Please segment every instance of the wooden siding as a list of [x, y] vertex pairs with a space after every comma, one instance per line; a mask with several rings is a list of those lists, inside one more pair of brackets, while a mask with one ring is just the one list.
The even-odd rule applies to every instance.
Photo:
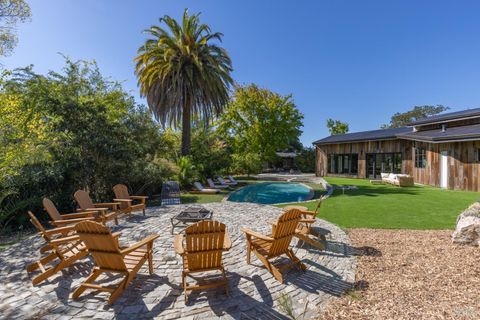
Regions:
[[[444, 151], [448, 151], [448, 189], [460, 190], [480, 191], [480, 164], [477, 153], [480, 148], [480, 141], [433, 144], [421, 142], [414, 142], [406, 140], [396, 139], [395, 140], [373, 141], [323, 145], [317, 145], [316, 150], [316, 172], [317, 176], [329, 176], [327, 169], [328, 163], [328, 154], [339, 154], [354, 153], [358, 154], [359, 159], [358, 164], [358, 174], [350, 177], [361, 178], [366, 178], [366, 153], [385, 153], [398, 152], [402, 153], [402, 173], [409, 174], [413, 176], [416, 183], [440, 187], [440, 152]], [[426, 148], [427, 163], [425, 168], [414, 168], [414, 146]], [[336, 174], [334, 176], [350, 176]]]

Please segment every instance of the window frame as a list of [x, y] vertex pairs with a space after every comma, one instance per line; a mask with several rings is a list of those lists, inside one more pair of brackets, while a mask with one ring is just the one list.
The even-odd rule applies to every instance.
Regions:
[[425, 147], [416, 147], [414, 153], [415, 151], [414, 158], [414, 164], [415, 168], [419, 169], [423, 169], [426, 168], [427, 162], [427, 151]]
[[[332, 153], [327, 155], [327, 173], [330, 174], [356, 175], [358, 175], [358, 153], [346, 153], [338, 154]], [[352, 161], [354, 159], [357, 161]]]

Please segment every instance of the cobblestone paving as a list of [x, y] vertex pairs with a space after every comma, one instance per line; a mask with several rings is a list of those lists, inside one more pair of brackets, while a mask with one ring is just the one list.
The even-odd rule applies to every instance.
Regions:
[[93, 264], [89, 257], [37, 286], [32, 286], [30, 276], [24, 268], [36, 259], [43, 241], [38, 237], [32, 237], [19, 243], [0, 253], [0, 318], [19, 319], [32, 318], [55, 319], [91, 318], [98, 319], [172, 319], [176, 318], [197, 319], [223, 318], [228, 319], [286, 319], [285, 309], [279, 304], [279, 300], [290, 301], [296, 317], [305, 312], [305, 319], [315, 316], [331, 297], [339, 296], [352, 285], [355, 277], [355, 258], [352, 252], [347, 235], [338, 227], [317, 218], [317, 227], [327, 233], [327, 250], [321, 251], [293, 241], [294, 251], [307, 267], [307, 271], [302, 272], [294, 268], [289, 271], [284, 284], [278, 283], [252, 254], [252, 266], [245, 263], [245, 240], [239, 229], [243, 226], [265, 233], [270, 230], [269, 221], [273, 221], [282, 212], [280, 208], [256, 204], [223, 202], [204, 205], [215, 212], [213, 218], [226, 224], [233, 244], [232, 249], [225, 254], [224, 261], [230, 285], [230, 294], [226, 297], [221, 289], [192, 292], [186, 305], [181, 287], [181, 258], [174, 253], [170, 218], [181, 211], [186, 205], [150, 208], [145, 218], [138, 214], [129, 221], [122, 218], [120, 226], [112, 229], [122, 231], [121, 244], [131, 244], [152, 233], [160, 234], [154, 245], [154, 274], [149, 276], [146, 266], [142, 268], [134, 281], [112, 307], [106, 304], [107, 294], [89, 291], [77, 300], [71, 300], [71, 293], [90, 272]]

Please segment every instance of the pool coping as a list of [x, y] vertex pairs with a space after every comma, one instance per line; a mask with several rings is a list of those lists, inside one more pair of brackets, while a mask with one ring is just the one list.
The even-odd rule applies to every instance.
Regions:
[[280, 203], [266, 204], [251, 202], [247, 202], [229, 201], [228, 198], [231, 194], [232, 193], [240, 190], [250, 185], [248, 185], [248, 184], [242, 187], [235, 190], [230, 191], [229, 193], [225, 195], [221, 202], [242, 203], [253, 203], [263, 205], [270, 205], [274, 206], [281, 205], [297, 203], [301, 203], [315, 201], [314, 196], [315, 196], [315, 192], [313, 188], [302, 182], [287, 181], [283, 180], [284, 181], [272, 181], [258, 182], [261, 183], [294, 183], [302, 185], [310, 190], [309, 194], [306, 200], [301, 201], [285, 202]]

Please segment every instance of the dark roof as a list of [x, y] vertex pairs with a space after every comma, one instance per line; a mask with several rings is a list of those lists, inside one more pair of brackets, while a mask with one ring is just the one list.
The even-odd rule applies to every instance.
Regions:
[[396, 139], [398, 134], [410, 132], [413, 130], [411, 127], [402, 127], [400, 128], [383, 129], [377, 130], [367, 131], [352, 133], [333, 135], [313, 142], [313, 144], [328, 144], [343, 143], [360, 141], [377, 140]]
[[476, 108], [472, 109], [469, 109], [461, 111], [447, 113], [431, 116], [427, 118], [407, 124], [413, 126], [432, 123], [444, 121], [454, 120], [456, 119], [467, 118], [475, 116], [480, 116], [480, 108]]
[[480, 124], [476, 124], [472, 125], [453, 127], [447, 127], [444, 132], [440, 129], [421, 131], [415, 132], [408, 132], [396, 135], [399, 138], [414, 140], [418, 141], [437, 142], [452, 140], [475, 139], [480, 138]]

